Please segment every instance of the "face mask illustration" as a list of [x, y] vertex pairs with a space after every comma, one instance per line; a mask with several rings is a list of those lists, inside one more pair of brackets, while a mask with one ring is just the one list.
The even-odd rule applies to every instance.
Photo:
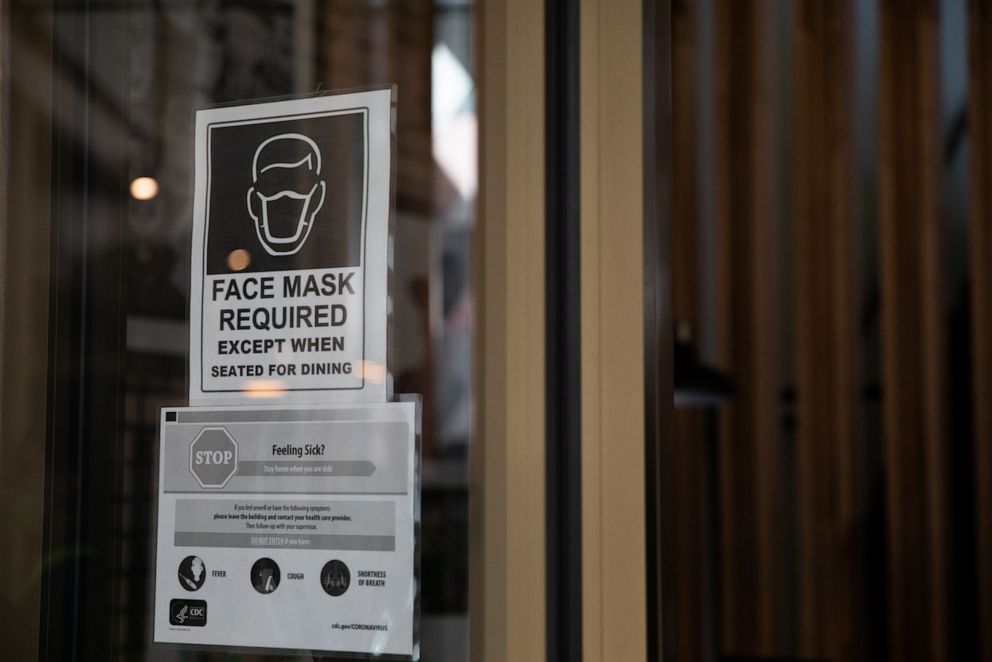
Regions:
[[247, 193], [247, 205], [249, 214], [253, 220], [259, 242], [270, 255], [279, 256], [294, 255], [303, 247], [313, 227], [316, 215], [322, 207], [327, 186], [320, 177], [321, 167], [321, 154], [315, 142], [305, 135], [294, 133], [286, 133], [269, 138], [261, 143], [256, 150], [252, 166], [252, 184]]

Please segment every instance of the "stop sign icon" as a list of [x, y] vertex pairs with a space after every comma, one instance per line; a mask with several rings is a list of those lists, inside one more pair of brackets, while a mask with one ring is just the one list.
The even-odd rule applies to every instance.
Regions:
[[202, 488], [222, 488], [237, 471], [238, 455], [238, 445], [226, 429], [221, 427], [206, 427], [195, 437], [190, 446], [190, 470]]

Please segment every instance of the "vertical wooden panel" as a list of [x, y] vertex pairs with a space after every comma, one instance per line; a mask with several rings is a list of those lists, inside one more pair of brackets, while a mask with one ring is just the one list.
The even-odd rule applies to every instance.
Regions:
[[480, 140], [480, 222], [473, 235], [473, 287], [478, 313], [477, 391], [479, 404], [473, 423], [476, 433], [470, 461], [470, 643], [472, 660], [538, 662], [545, 659], [545, 608], [544, 319], [544, 68], [533, 64], [542, 60], [544, 51], [543, 5], [525, 0], [485, 3], [481, 5]]
[[757, 1], [719, 0], [716, 4], [716, 156], [717, 322], [720, 363], [737, 381], [736, 399], [721, 415], [718, 454], [720, 491], [721, 579], [723, 602], [722, 625], [725, 652], [741, 655], [771, 655], [781, 649], [782, 623], [791, 616], [787, 603], [785, 526], [786, 502], [783, 441], [780, 429], [781, 343], [779, 311], [781, 271], [775, 195], [776, 177], [775, 100], [771, 67], [775, 37], [774, 3]]
[[435, 169], [424, 165], [433, 162], [431, 111], [431, 60], [434, 42], [434, 23], [433, 6], [430, 0], [393, 0], [386, 5], [388, 14], [388, 32], [384, 37], [389, 48], [390, 57], [389, 70], [378, 74], [387, 80], [402, 81], [397, 107], [397, 172], [396, 193], [398, 206], [422, 214], [429, 214], [433, 207]]
[[797, 476], [799, 651], [802, 656], [852, 661], [865, 659], [863, 573], [861, 559], [861, 485], [863, 460], [860, 456], [860, 367], [859, 363], [856, 198], [854, 135], [853, 5], [851, 0], [805, 0], [797, 4], [794, 30], [796, 134], [795, 147], [795, 275], [797, 414], [796, 446]]
[[343, 89], [374, 84], [398, 83], [397, 126], [397, 204], [402, 210], [427, 215], [432, 207], [434, 169], [423, 166], [433, 162], [431, 152], [431, 57], [433, 41], [433, 9], [429, 0], [396, 0], [386, 3], [370, 3], [365, 0], [341, 0], [317, 4], [323, 40], [320, 46], [322, 57], [317, 68], [319, 79], [327, 89]]
[[[673, 310], [680, 342], [695, 343], [699, 325], [699, 222], [697, 149], [699, 139], [697, 91], [697, 37], [698, 3], [691, 0], [677, 0], [673, 3], [672, 26], [672, 225]], [[675, 415], [674, 467], [671, 473], [675, 484], [675, 502], [676, 654], [679, 661], [694, 662], [704, 659], [706, 625], [704, 620], [706, 591], [704, 569], [707, 551], [703, 546], [703, 527], [709, 514], [703, 510], [702, 486], [703, 413], [697, 409], [679, 409]]]
[[969, 73], [970, 189], [972, 344], [974, 390], [974, 423], [976, 506], [976, 535], [979, 565], [979, 627], [982, 662], [992, 662], [992, 405], [992, 282], [992, 3], [987, 0], [970, 0], [969, 5]]
[[694, 331], [698, 326], [699, 270], [698, 229], [698, 179], [697, 152], [699, 139], [696, 66], [697, 50], [696, 27], [698, 4], [692, 0], [676, 0], [673, 7], [672, 22], [672, 118], [673, 143], [672, 147], [673, 169], [672, 173], [673, 271], [679, 276], [673, 283], [673, 306], [676, 319]]
[[638, 0], [591, 0], [581, 3], [580, 28], [581, 243], [582, 397], [583, 659], [587, 662], [643, 662], [647, 656], [646, 569], [644, 335], [644, 199], [643, 176], [644, 134], [642, 108], [642, 2]]
[[889, 651], [892, 660], [947, 660], [946, 495], [944, 440], [946, 429], [945, 377], [946, 321], [943, 305], [943, 223], [939, 207], [940, 178], [938, 0], [882, 0], [880, 21], [880, 253], [882, 373], [887, 542]]

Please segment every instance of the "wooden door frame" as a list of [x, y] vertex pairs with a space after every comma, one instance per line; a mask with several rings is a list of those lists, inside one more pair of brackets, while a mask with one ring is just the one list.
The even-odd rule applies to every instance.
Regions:
[[[579, 6], [579, 202], [580, 224], [581, 495], [582, 660], [661, 660], [671, 613], [665, 608], [666, 526], [668, 480], [663, 471], [670, 453], [672, 404], [672, 347], [668, 249], [670, 4], [669, 0], [583, 0]], [[480, 3], [480, 218], [474, 239], [474, 281], [477, 321], [475, 437], [471, 462], [470, 607], [472, 660], [547, 660], [547, 640], [546, 547], [549, 531], [545, 508], [546, 361], [545, 296], [545, 152], [544, 7], [526, 0]]]
[[584, 661], [647, 660], [647, 600], [645, 432], [644, 251], [644, 205], [643, 8], [641, 0], [587, 0], [583, 3], [580, 39], [581, 83], [582, 346], [583, 516]]
[[545, 503], [544, 166], [544, 4], [529, 0], [481, 1], [478, 12], [480, 41], [480, 178], [479, 219], [473, 238], [473, 290], [476, 312], [474, 437], [470, 461], [470, 658], [484, 662], [543, 660], [546, 652], [545, 567]]

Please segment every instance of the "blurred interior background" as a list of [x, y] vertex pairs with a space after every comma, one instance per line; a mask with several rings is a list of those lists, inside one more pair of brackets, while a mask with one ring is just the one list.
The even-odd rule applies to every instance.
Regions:
[[992, 115], [992, 4], [975, 0], [677, 0], [673, 4], [673, 289], [676, 336], [675, 598], [679, 660], [990, 660], [992, 435], [992, 335], [990, 119]]

